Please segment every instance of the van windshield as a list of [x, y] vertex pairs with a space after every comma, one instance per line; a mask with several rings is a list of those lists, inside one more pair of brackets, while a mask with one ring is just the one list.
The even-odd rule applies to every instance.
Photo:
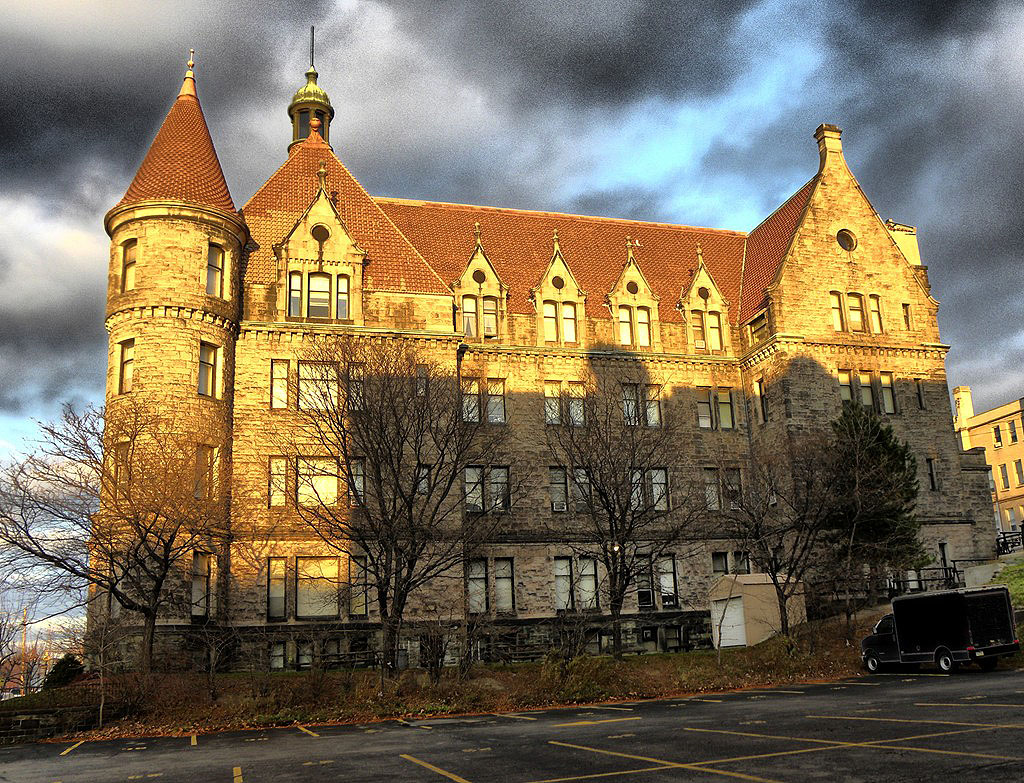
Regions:
[[873, 633], [880, 634], [891, 634], [894, 630], [894, 623], [892, 615], [887, 615], [878, 622]]

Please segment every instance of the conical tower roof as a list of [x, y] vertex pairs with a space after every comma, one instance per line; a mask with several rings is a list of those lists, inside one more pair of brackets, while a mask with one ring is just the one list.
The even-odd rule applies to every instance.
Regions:
[[211, 207], [237, 214], [224, 177], [197, 95], [191, 59], [182, 87], [127, 191], [117, 207], [152, 200], [171, 200]]

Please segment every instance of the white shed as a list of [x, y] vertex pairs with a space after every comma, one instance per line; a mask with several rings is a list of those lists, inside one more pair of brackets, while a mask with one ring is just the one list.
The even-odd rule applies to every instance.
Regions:
[[[720, 576], [708, 592], [712, 624], [712, 640], [716, 647], [737, 647], [757, 644], [778, 633], [781, 626], [779, 609], [774, 586], [768, 574], [730, 574]], [[791, 625], [807, 620], [803, 584], [797, 586], [795, 593], [788, 603], [789, 621]]]

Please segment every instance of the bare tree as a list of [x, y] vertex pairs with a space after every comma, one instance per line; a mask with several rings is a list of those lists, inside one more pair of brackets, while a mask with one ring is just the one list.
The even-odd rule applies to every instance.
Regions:
[[213, 468], [198, 463], [196, 441], [187, 424], [154, 415], [135, 401], [123, 401], [116, 409], [87, 408], [81, 413], [66, 405], [60, 421], [42, 425], [36, 451], [3, 467], [0, 477], [0, 543], [19, 554], [22, 566], [48, 575], [42, 590], [100, 591], [119, 607], [142, 616], [139, 666], [146, 673], [151, 669], [155, 624], [162, 610], [184, 610], [189, 601], [184, 575], [196, 550], [212, 551], [223, 536], [225, 512], [223, 494], [217, 486]]
[[[627, 594], [664, 554], [679, 554], [679, 547], [696, 544], [706, 512], [704, 496], [693, 477], [669, 462], [684, 434], [681, 420], [664, 413], [660, 384], [645, 376], [638, 377], [610, 371], [597, 371], [587, 383], [571, 388], [556, 401], [546, 397], [547, 445], [553, 461], [551, 484], [554, 488], [563, 479], [571, 490], [575, 512], [572, 523], [555, 531], [584, 557], [597, 557], [604, 568], [612, 624], [614, 656], [622, 656], [621, 614]], [[566, 503], [566, 497], [553, 502]]]
[[[298, 461], [297, 506], [299, 516], [329, 549], [358, 560], [380, 615], [383, 665], [388, 672], [395, 670], [402, 627], [411, 596], [430, 581], [452, 579], [454, 588], [462, 592], [464, 566], [504, 525], [524, 483], [523, 470], [511, 468], [509, 427], [493, 408], [482, 404], [479, 389], [460, 379], [457, 366], [440, 362], [413, 339], [321, 338], [304, 353], [299, 364], [299, 433], [287, 446]], [[337, 492], [337, 477], [349, 491]]]

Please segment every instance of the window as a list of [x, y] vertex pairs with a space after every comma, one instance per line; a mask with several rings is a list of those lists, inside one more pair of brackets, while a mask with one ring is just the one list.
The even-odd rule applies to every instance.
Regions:
[[567, 411], [568, 423], [572, 426], [582, 426], [585, 422], [585, 385], [580, 382], [569, 382], [568, 387]]
[[1002, 444], [1001, 428], [998, 424], [993, 427], [993, 437], [994, 447], [998, 448], [1002, 447], [1003, 443]]
[[119, 496], [123, 497], [127, 496], [131, 480], [130, 444], [126, 442], [114, 443], [112, 464], [114, 491], [115, 497]]
[[429, 494], [430, 490], [430, 480], [431, 466], [426, 464], [418, 464], [416, 469], [414, 491], [415, 495], [425, 496]]
[[271, 408], [276, 409], [288, 408], [288, 384], [289, 360], [271, 360]]
[[347, 394], [347, 406], [350, 411], [360, 411], [365, 409], [363, 370], [362, 364], [352, 363], [347, 366], [347, 382], [346, 386]]
[[733, 554], [732, 573], [743, 574], [751, 574], [751, 568], [749, 552], [745, 551], [736, 551], [731, 554]]
[[721, 508], [720, 487], [719, 474], [717, 468], [703, 468], [703, 479], [705, 498], [705, 503], [708, 510], [716, 511]]
[[863, 299], [859, 294], [852, 293], [847, 295], [848, 324], [851, 331], [861, 332], [865, 331]]
[[999, 466], [1000, 473], [1001, 485], [1002, 489], [1006, 490], [1010, 488], [1010, 484], [1009, 473], [1007, 464], [1003, 464]]
[[638, 562], [639, 569], [636, 575], [636, 581], [637, 603], [639, 608], [649, 608], [654, 606], [654, 594], [651, 584], [652, 575], [650, 569], [651, 563], [646, 558], [642, 564]]
[[302, 275], [298, 272], [292, 272], [289, 274], [288, 295], [288, 315], [298, 317], [302, 315], [301, 309], [302, 293]]
[[834, 291], [830, 293], [830, 299], [832, 319], [832, 324], [834, 331], [839, 332], [844, 331], [843, 309], [842, 302], [842, 297], [840, 293]]
[[491, 467], [488, 471], [488, 492], [489, 508], [493, 511], [508, 511], [510, 506], [509, 487], [509, 467]]
[[479, 380], [471, 379], [463, 379], [461, 384], [462, 400], [462, 418], [464, 422], [480, 422]]
[[708, 429], [713, 428], [712, 409], [712, 390], [707, 387], [698, 387], [697, 392], [697, 419], [699, 428]]
[[754, 383], [754, 391], [755, 397], [758, 402], [758, 406], [761, 424], [768, 422], [768, 405], [765, 385], [763, 379], [757, 379]]
[[880, 380], [881, 404], [881, 409], [884, 414], [895, 414], [895, 405], [893, 375], [891, 372], [881, 372], [879, 375]]
[[191, 580], [191, 614], [192, 618], [201, 617], [208, 617], [210, 608], [210, 587], [212, 564], [212, 554], [200, 552], [194, 552], [193, 556]]
[[750, 337], [752, 344], [757, 344], [764, 340], [767, 336], [768, 321], [766, 312], [753, 319], [750, 323]]
[[719, 427], [722, 429], [731, 429], [735, 427], [731, 389], [718, 389], [717, 393], [718, 405], [718, 415]]
[[561, 423], [560, 394], [560, 382], [556, 381], [545, 381], [544, 386], [544, 415], [546, 424], [556, 425]]
[[864, 407], [873, 408], [874, 404], [873, 390], [872, 386], [870, 373], [862, 373], [858, 373], [858, 381], [861, 403]]
[[299, 361], [298, 366], [298, 405], [299, 409], [334, 410], [338, 405], [338, 365], [327, 362], [311, 362]]
[[198, 394], [203, 396], [214, 397], [217, 391], [217, 369], [218, 347], [209, 343], [200, 342], [199, 353]]
[[883, 333], [882, 319], [880, 309], [880, 297], [877, 295], [869, 295], [869, 308], [871, 328], [872, 332], [879, 334]]
[[667, 468], [654, 468], [647, 471], [647, 486], [652, 507], [658, 511], [667, 511], [669, 507], [668, 476]]
[[554, 574], [555, 610], [571, 610], [573, 606], [572, 562], [570, 557], [554, 557]]
[[463, 319], [463, 332], [466, 337], [476, 337], [478, 332], [477, 325], [477, 302], [476, 297], [470, 296], [464, 296], [462, 305]]
[[717, 551], [712, 553], [712, 570], [713, 574], [729, 574], [728, 559], [728, 552]]
[[314, 318], [330, 318], [330, 310], [331, 288], [330, 275], [317, 273], [308, 275], [307, 282], [307, 317]]
[[575, 303], [569, 302], [563, 302], [562, 309], [563, 341], [567, 343], [575, 343], [577, 340], [576, 331], [576, 307]]
[[130, 240], [122, 245], [121, 293], [135, 289], [136, 271], [137, 240]]
[[333, 557], [296, 557], [296, 618], [314, 618], [337, 617], [339, 609], [338, 590], [338, 559]]
[[638, 307], [636, 311], [637, 321], [637, 345], [643, 347], [649, 347], [651, 344], [651, 321], [649, 308], [643, 307]]
[[1018, 437], [1016, 424], [1016, 420], [1009, 420], [1007, 424], [1009, 436], [1009, 443], [1014, 444], [1018, 442]]
[[924, 410], [926, 406], [925, 403], [925, 389], [923, 379], [915, 379], [915, 386], [917, 403], [920, 410]]
[[514, 570], [512, 558], [495, 558], [493, 562], [494, 568], [495, 604], [494, 608], [498, 612], [515, 612]]
[[566, 469], [563, 467], [549, 467], [549, 492], [552, 512], [563, 512], [567, 510], [567, 482]]
[[350, 504], [354, 506], [365, 501], [364, 488], [365, 490], [365, 467], [363, 459], [354, 459], [349, 462], [350, 473], [349, 496]]
[[694, 345], [694, 350], [702, 352], [707, 348], [706, 340], [704, 314], [700, 311], [695, 310], [691, 312], [691, 325], [693, 333]]
[[488, 297], [483, 299], [483, 332], [486, 337], [495, 337], [498, 333], [498, 316], [497, 299], [492, 297]]
[[349, 614], [353, 616], [365, 616], [368, 612], [368, 590], [367, 567], [367, 558], [362, 555], [354, 555], [349, 558]]
[[996, 486], [993, 471], [990, 465], [988, 472], [989, 488], [991, 493], [996, 493]]
[[120, 394], [131, 392], [133, 387], [134, 365], [134, 357], [135, 339], [131, 339], [120, 342], [119, 346], [120, 350], [118, 392]]
[[414, 393], [416, 397], [426, 397], [428, 393], [430, 369], [429, 365], [416, 365], [416, 373]]
[[624, 422], [628, 425], [635, 425], [639, 424], [639, 386], [636, 384], [622, 384], [623, 406], [623, 412]]
[[663, 608], [671, 608], [678, 606], [678, 598], [676, 576], [675, 560], [673, 555], [664, 555], [657, 559], [657, 570], [661, 599]]
[[471, 559], [467, 565], [467, 592], [468, 602], [467, 609], [470, 614], [481, 614], [487, 611], [488, 607], [487, 582], [487, 562], [485, 558]]
[[579, 606], [581, 610], [596, 609], [598, 605], [597, 574], [597, 561], [593, 558], [579, 558]]
[[940, 488], [940, 480], [938, 474], [937, 459], [933, 458], [928, 458], [926, 459], [929, 482], [929, 487], [931, 491], [938, 491]]
[[631, 308], [627, 306], [619, 306], [618, 310], [619, 324], [619, 340], [621, 345], [633, 345], [632, 317]]
[[552, 301], [545, 301], [543, 304], [543, 314], [544, 340], [547, 342], [557, 342], [558, 338], [558, 329], [557, 304]]
[[723, 348], [721, 317], [719, 313], [715, 312], [711, 312], [707, 314], [707, 329], [708, 347], [713, 352], [721, 352]]
[[286, 501], [286, 471], [287, 461], [285, 457], [269, 457], [268, 505], [272, 507], [284, 506]]
[[348, 276], [340, 275], [337, 279], [336, 314], [335, 317], [340, 320], [348, 320], [350, 317], [349, 304], [349, 286], [350, 282]]
[[211, 243], [208, 247], [206, 274], [206, 293], [212, 296], [223, 297], [224, 257], [224, 252], [222, 248]]
[[216, 484], [217, 448], [204, 444], [198, 444], [196, 451], [196, 477], [194, 491], [195, 498], [208, 500], [214, 497]]
[[1017, 459], [1014, 463], [1015, 470], [1016, 476], [1016, 483], [1019, 485], [1024, 485], [1024, 460]]
[[476, 512], [482, 512], [484, 507], [483, 477], [484, 473], [484, 468], [480, 466], [467, 466], [464, 470], [464, 490], [465, 502], [467, 511]]
[[487, 422], [493, 424], [502, 424], [506, 422], [505, 399], [505, 381], [501, 379], [489, 379], [487, 382], [487, 395], [486, 400]]
[[655, 385], [647, 385], [645, 388], [645, 422], [648, 427], [661, 427], [661, 422], [660, 386]]
[[630, 474], [630, 482], [631, 486], [630, 495], [630, 503], [629, 508], [632, 510], [638, 510], [642, 508], [643, 504], [644, 495], [643, 474], [641, 470], [632, 470]]
[[286, 598], [285, 594], [286, 586], [286, 569], [287, 559], [279, 557], [268, 558], [268, 582], [267, 605], [267, 620], [286, 620]]
[[590, 506], [591, 489], [589, 478], [585, 468], [575, 468], [573, 472], [573, 478], [571, 486], [572, 499], [577, 510], [584, 510]]
[[844, 402], [852, 402], [853, 397], [852, 392], [852, 382], [851, 371], [847, 370], [838, 370], [838, 379], [841, 401]]
[[902, 303], [902, 310], [904, 326], [906, 330], [910, 330], [912, 328], [911, 311], [911, 305], [908, 303]]
[[272, 642], [269, 646], [269, 668], [272, 670], [284, 670], [286, 662], [286, 646], [284, 642]]
[[741, 506], [741, 474], [739, 468], [726, 468], [724, 472], [724, 493], [728, 500], [729, 510], [738, 510]]
[[297, 461], [297, 501], [300, 506], [314, 506], [318, 505], [331, 506], [337, 502], [337, 463], [334, 458], [326, 457], [299, 457]]

